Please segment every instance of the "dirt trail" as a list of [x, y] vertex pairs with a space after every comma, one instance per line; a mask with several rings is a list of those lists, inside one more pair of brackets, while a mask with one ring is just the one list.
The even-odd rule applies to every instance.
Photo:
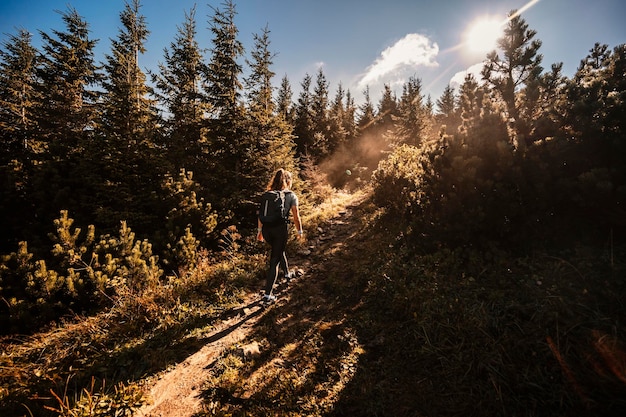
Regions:
[[[216, 329], [209, 337], [209, 342], [198, 351], [162, 375], [150, 388], [149, 403], [140, 408], [135, 415], [139, 417], [190, 417], [202, 410], [201, 392], [203, 383], [209, 378], [212, 365], [226, 349], [245, 340], [253, 331], [259, 320], [266, 312], [259, 303], [259, 293], [251, 293], [241, 305], [230, 313], [230, 317], [219, 324]], [[355, 199], [344, 209], [337, 210], [336, 216], [317, 230], [315, 236], [309, 236], [310, 254], [306, 251], [289, 255], [291, 266], [302, 270], [304, 280], [313, 272], [318, 261], [317, 256], [327, 251], [330, 247], [342, 244], [342, 236], [349, 234], [351, 210], [361, 200]], [[243, 347], [243, 354], [254, 354], [258, 347], [254, 343]], [[281, 308], [281, 299], [288, 295], [288, 290], [279, 284], [277, 291], [283, 294], [275, 308]]]
[[209, 337], [209, 342], [197, 352], [160, 377], [150, 390], [150, 402], [138, 410], [135, 416], [144, 417], [180, 417], [191, 416], [201, 409], [201, 400], [198, 394], [204, 381], [208, 378], [211, 365], [225, 349], [245, 339], [263, 312], [258, 303], [258, 295], [249, 295], [247, 302], [242, 305], [233, 317], [222, 322]]

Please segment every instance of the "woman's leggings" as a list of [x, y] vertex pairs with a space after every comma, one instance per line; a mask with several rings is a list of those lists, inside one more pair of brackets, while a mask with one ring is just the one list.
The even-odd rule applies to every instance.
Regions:
[[270, 295], [272, 291], [275, 282], [278, 277], [279, 265], [286, 275], [288, 272], [288, 264], [285, 251], [286, 249], [288, 234], [288, 226], [286, 223], [275, 226], [263, 226], [262, 230], [262, 234], [265, 241], [270, 244], [271, 248], [269, 267], [266, 283], [265, 292], [266, 295]]

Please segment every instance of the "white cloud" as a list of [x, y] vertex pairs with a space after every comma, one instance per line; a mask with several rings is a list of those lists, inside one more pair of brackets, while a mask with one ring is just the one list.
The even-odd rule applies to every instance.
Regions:
[[476, 81], [480, 84], [482, 84], [482, 79], [481, 72], [484, 65], [482, 61], [481, 63], [475, 64], [463, 71], [458, 72], [451, 78], [450, 82], [450, 86], [458, 90], [458, 87], [463, 84], [463, 83], [467, 74], [473, 74]]
[[367, 86], [378, 86], [385, 83], [394, 84], [399, 80], [406, 81], [407, 77], [415, 74], [415, 68], [419, 66], [430, 67], [436, 67], [439, 65], [436, 60], [439, 52], [439, 48], [437, 44], [432, 42], [428, 37], [420, 34], [413, 33], [408, 34], [393, 45], [382, 51], [380, 57], [371, 65], [367, 68], [366, 72], [358, 82], [358, 87], [363, 88]]

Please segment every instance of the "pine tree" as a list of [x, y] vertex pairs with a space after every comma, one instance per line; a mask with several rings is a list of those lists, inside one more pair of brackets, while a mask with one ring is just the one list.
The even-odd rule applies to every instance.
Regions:
[[37, 120], [42, 140], [48, 143], [51, 159], [65, 159], [81, 151], [85, 133], [92, 130], [95, 120], [95, 104], [99, 95], [95, 88], [101, 78], [94, 60], [94, 51], [97, 41], [89, 39], [89, 30], [88, 25], [74, 8], [60, 14], [66, 26], [66, 32], [54, 30], [52, 36], [40, 31], [43, 41], [43, 51], [37, 73], [39, 82], [38, 86], [41, 102], [36, 111]]
[[146, 75], [141, 69], [139, 63], [140, 54], [146, 53], [145, 44], [149, 34], [144, 16], [140, 14], [141, 5], [139, 0], [132, 0], [132, 3], [125, 2], [124, 10], [119, 14], [122, 25], [118, 32], [118, 37], [112, 41], [111, 53], [105, 56], [106, 60], [104, 67], [106, 71], [106, 79], [103, 84], [104, 89], [103, 106], [103, 126], [105, 134], [111, 139], [125, 142], [125, 145], [132, 146], [139, 144], [145, 141], [152, 141], [156, 124], [155, 102], [148, 97], [151, 91], [146, 83]]
[[357, 109], [355, 105], [354, 98], [351, 93], [350, 90], [346, 90], [345, 99], [345, 105], [343, 123], [343, 128], [346, 133], [346, 141], [352, 143], [355, 139], [357, 135], [357, 131], [356, 116]]
[[437, 121], [443, 126], [445, 125], [447, 134], [454, 134], [457, 130], [460, 123], [460, 120], [458, 112], [457, 101], [454, 88], [447, 84], [441, 96], [436, 102], [438, 110], [436, 117]]
[[12, 35], [2, 44], [3, 48], [0, 52], [0, 160], [0, 166], [4, 166], [12, 160], [17, 160], [21, 165], [27, 161], [25, 157], [29, 149], [38, 148], [31, 140], [35, 124], [33, 109], [36, 100], [35, 81], [35, 70], [38, 64], [37, 50], [32, 46], [32, 34], [22, 29], [16, 35]]
[[301, 88], [294, 111], [294, 132], [297, 149], [299, 155], [311, 155], [314, 143], [314, 130], [313, 119], [311, 86], [312, 78], [309, 74], [306, 74], [301, 83]]
[[329, 84], [321, 66], [317, 72], [315, 85], [313, 90], [311, 108], [313, 135], [313, 143], [310, 149], [311, 155], [318, 161], [329, 154], [329, 141], [330, 129], [328, 111], [328, 106]]
[[472, 74], [468, 74], [460, 88], [459, 102], [462, 122], [459, 128], [459, 142], [467, 145], [472, 148], [472, 152], [480, 154], [480, 150], [485, 144], [490, 147], [496, 142], [508, 137], [506, 126], [497, 103], [493, 100], [489, 90], [483, 85], [480, 86]]
[[246, 61], [252, 72], [246, 80], [247, 101], [251, 112], [261, 114], [268, 117], [275, 113], [275, 104], [273, 100], [273, 93], [272, 80], [275, 75], [271, 68], [275, 54], [271, 53], [269, 49], [270, 43], [269, 36], [270, 32], [267, 26], [263, 29], [261, 34], [254, 34], [254, 48], [251, 52], [251, 60]]
[[395, 140], [399, 142], [417, 146], [424, 141], [424, 132], [428, 123], [427, 116], [427, 112], [423, 102], [423, 98], [421, 90], [421, 80], [415, 77], [411, 77], [403, 86], [403, 92], [398, 105], [398, 116], [392, 115], [394, 123]]
[[[269, 29], [265, 27], [261, 34], [254, 34], [254, 48], [251, 53], [251, 60], [247, 61], [251, 71], [246, 83], [248, 101], [247, 124], [245, 140], [246, 148], [250, 150], [245, 156], [243, 163], [245, 169], [241, 194], [251, 196], [260, 191], [267, 180], [279, 168], [284, 168], [295, 173], [296, 165], [294, 155], [295, 145], [293, 141], [292, 128], [285, 119], [283, 113], [276, 111], [276, 106], [273, 100], [273, 93], [272, 80], [275, 74], [271, 69], [274, 55], [270, 51]], [[256, 198], [249, 210], [256, 210]], [[250, 219], [255, 218], [251, 213], [247, 213]]]
[[0, 227], [4, 237], [0, 243], [0, 253], [7, 253], [15, 248], [18, 242], [26, 237], [25, 229], [34, 220], [33, 202], [28, 200], [28, 192], [39, 153], [41, 149], [34, 136], [36, 125], [33, 110], [36, 106], [37, 94], [34, 88], [35, 80], [35, 71], [38, 60], [37, 51], [31, 44], [32, 35], [24, 30], [20, 30], [17, 35], [10, 36], [0, 51], [0, 218]]
[[[46, 234], [42, 232], [62, 208], [77, 213], [80, 219], [85, 215], [83, 208], [87, 196], [83, 189], [84, 179], [80, 167], [86, 156], [88, 147], [96, 131], [96, 105], [99, 95], [98, 84], [101, 79], [99, 69], [94, 60], [94, 48], [98, 42], [89, 38], [90, 31], [88, 25], [74, 9], [70, 8], [65, 12], [59, 12], [65, 25], [65, 30], [54, 30], [51, 35], [40, 31], [43, 43], [37, 71], [37, 100], [33, 110], [37, 125], [37, 138], [42, 144], [42, 154], [37, 157], [38, 163], [27, 191], [27, 198], [36, 211], [33, 217], [40, 220], [32, 223], [34, 236]], [[32, 240], [33, 247], [40, 246]], [[31, 227], [24, 227], [27, 232]]]
[[523, 110], [526, 118], [533, 121], [531, 135], [533, 141], [545, 140], [547, 138], [563, 135], [563, 130], [565, 114], [565, 97], [566, 77], [562, 75], [562, 63], [552, 64], [551, 71], [544, 73], [539, 80], [539, 89], [537, 97], [533, 104], [531, 101], [523, 101]]
[[185, 22], [179, 27], [174, 40], [164, 52], [165, 63], [159, 64], [159, 74], [152, 74], [152, 80], [159, 92], [158, 96], [166, 111], [169, 116], [165, 122], [167, 133], [167, 147], [170, 159], [176, 171], [182, 168], [192, 171], [200, 170], [202, 162], [198, 160], [199, 155], [206, 154], [206, 148], [205, 115], [210, 112], [210, 107], [204, 98], [202, 90], [203, 75], [207, 72], [203, 60], [203, 52], [198, 45], [196, 38], [195, 6], [189, 13], [185, 13]]
[[95, 188], [89, 193], [92, 199], [90, 203], [94, 214], [92, 221], [107, 233], [122, 220], [126, 220], [140, 233], [152, 232], [154, 224], [159, 222], [159, 212], [164, 210], [160, 205], [158, 194], [153, 193], [160, 188], [160, 180], [168, 168], [156, 144], [159, 132], [155, 100], [149, 97], [151, 90], [146, 83], [146, 76], [139, 66], [139, 56], [146, 51], [145, 43], [149, 34], [144, 16], [140, 14], [141, 5], [139, 0], [135, 0], [127, 2], [120, 16], [121, 25], [117, 38], [111, 41], [111, 53], [106, 55], [104, 90], [102, 104], [100, 137], [96, 138], [92, 144], [91, 154], [93, 159], [84, 162], [83, 175]]
[[574, 77], [566, 86], [567, 99], [566, 120], [568, 137], [575, 139], [575, 145], [568, 153], [568, 174], [572, 176], [576, 186], [576, 204], [584, 207], [583, 213], [595, 215], [598, 224], [610, 227], [618, 227], [623, 224], [624, 212], [623, 206], [626, 199], [626, 163], [623, 156], [626, 150], [626, 84], [624, 77], [626, 66], [626, 44], [618, 45], [611, 52], [607, 45], [596, 44], [582, 61]]
[[205, 76], [207, 100], [211, 107], [209, 126], [210, 133], [209, 144], [210, 151], [206, 158], [206, 171], [198, 176], [204, 184], [212, 189], [210, 198], [222, 206], [233, 206], [229, 200], [237, 193], [243, 174], [243, 164], [246, 157], [245, 153], [250, 150], [241, 142], [245, 135], [243, 129], [244, 109], [241, 97], [242, 91], [241, 77], [242, 67], [239, 61], [244, 52], [243, 45], [238, 39], [238, 29], [235, 23], [236, 10], [232, 0], [227, 0], [222, 3], [224, 9], [213, 8], [214, 13], [210, 20], [210, 30], [213, 35], [211, 55]]
[[241, 114], [242, 109], [241, 96], [242, 87], [240, 79], [243, 70], [241, 65], [238, 61], [245, 51], [238, 37], [238, 29], [234, 20], [237, 13], [233, 0], [226, 0], [222, 3], [224, 10], [213, 8], [214, 14], [210, 20], [210, 29], [213, 35], [212, 42], [211, 57], [206, 71], [208, 101], [212, 106], [213, 118], [227, 125], [234, 122]]
[[482, 77], [499, 95], [505, 104], [508, 116], [512, 121], [514, 131], [516, 135], [515, 144], [525, 148], [532, 140], [530, 136], [532, 121], [524, 119], [517, 92], [524, 87], [531, 89], [535, 88], [535, 84], [543, 69], [541, 65], [542, 55], [538, 53], [542, 41], [535, 39], [536, 31], [528, 29], [528, 24], [514, 10], [510, 15], [504, 34], [497, 42], [498, 47], [502, 49], [503, 59], [498, 54], [496, 50], [489, 53], [482, 71]]
[[276, 106], [276, 112], [281, 115], [282, 115], [286, 122], [292, 125], [294, 124], [294, 108], [292, 100], [293, 98], [293, 94], [289, 80], [286, 75], [282, 78], [280, 86], [277, 93]]
[[398, 114], [398, 105], [397, 100], [389, 85], [385, 83], [383, 90], [383, 92], [378, 104], [376, 126], [379, 127], [382, 132], [392, 129], [394, 124], [394, 119]]
[[359, 136], [362, 137], [367, 133], [373, 129], [376, 119], [376, 115], [373, 103], [372, 103], [368, 86], [363, 92], [364, 98], [364, 102], [359, 108], [360, 113], [357, 119], [357, 128]]
[[331, 154], [346, 143], [347, 133], [345, 129], [346, 108], [344, 103], [345, 97], [345, 92], [341, 83], [340, 83], [338, 87], [334, 98], [331, 103], [328, 113], [329, 124], [328, 139], [328, 149], [330, 154]]

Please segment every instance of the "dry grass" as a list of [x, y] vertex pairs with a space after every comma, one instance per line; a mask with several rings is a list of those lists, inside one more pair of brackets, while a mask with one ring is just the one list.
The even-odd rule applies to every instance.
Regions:
[[183, 359], [201, 345], [203, 336], [210, 331], [225, 310], [239, 303], [247, 288], [259, 273], [259, 261], [234, 264], [230, 258], [223, 262], [210, 262], [204, 259], [194, 273], [181, 277], [171, 277], [168, 283], [140, 296], [130, 293], [122, 295], [111, 309], [92, 317], [73, 317], [49, 330], [26, 337], [4, 337], [0, 345], [0, 379], [3, 389], [0, 393], [0, 415], [16, 415], [21, 412], [27, 415], [115, 415], [93, 409], [92, 405], [101, 402], [117, 405], [107, 412], [121, 411], [126, 407], [133, 409], [142, 404], [141, 380], [164, 370]]
[[366, 202], [353, 214], [351, 229], [313, 254], [312, 273], [291, 293], [287, 302], [269, 313], [249, 341], [261, 345], [261, 355], [232, 361], [227, 354], [228, 372], [219, 367], [205, 388], [205, 415], [340, 416], [521, 416], [622, 415], [626, 405], [626, 336], [619, 323], [624, 314], [624, 264], [609, 266], [604, 249], [580, 248], [553, 256], [537, 255], [519, 258], [495, 251], [442, 250], [432, 254], [419, 253], [415, 238], [402, 229], [401, 224], [386, 219]]
[[[225, 350], [213, 365], [202, 389], [203, 410], [195, 416], [531, 416], [621, 416], [626, 408], [626, 335], [621, 325], [624, 315], [625, 248], [614, 247], [612, 266], [603, 248], [576, 247], [552, 253], [518, 257], [496, 251], [440, 250], [434, 253], [420, 253], [419, 237], [404, 229], [399, 221], [388, 219], [362, 195], [336, 194], [327, 200], [303, 206], [302, 214], [312, 254], [292, 260], [295, 265], [307, 265], [307, 274], [282, 295], [280, 303], [263, 314], [248, 339]], [[265, 257], [229, 256], [227, 262], [208, 262], [200, 266], [201, 273], [191, 278], [173, 278], [166, 291], [138, 300], [129, 299], [99, 317], [77, 318], [51, 331], [20, 340], [3, 339], [0, 398], [4, 409], [28, 415], [21, 403], [27, 404], [35, 415], [44, 415], [42, 403], [61, 409], [66, 398], [76, 398], [79, 404], [120, 402], [131, 407], [144, 399], [137, 396], [142, 384], [197, 351], [224, 308], [237, 303], [240, 295], [263, 276]], [[336, 216], [348, 207], [351, 217]], [[70, 403], [62, 415], [70, 415]]]

